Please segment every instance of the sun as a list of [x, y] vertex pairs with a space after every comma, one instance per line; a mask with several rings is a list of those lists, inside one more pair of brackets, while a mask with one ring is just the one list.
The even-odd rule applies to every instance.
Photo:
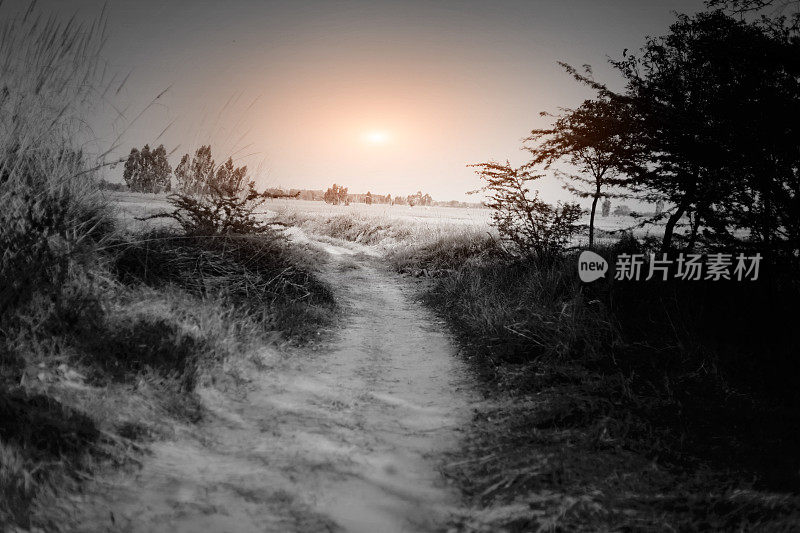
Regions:
[[371, 130], [363, 134], [363, 139], [366, 143], [374, 145], [379, 145], [386, 144], [390, 140], [390, 136], [387, 131], [377, 130]]

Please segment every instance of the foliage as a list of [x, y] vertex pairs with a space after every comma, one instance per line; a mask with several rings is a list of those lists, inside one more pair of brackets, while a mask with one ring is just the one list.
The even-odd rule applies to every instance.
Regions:
[[129, 189], [135, 192], [147, 192], [154, 193], [171, 190], [171, 168], [167, 159], [167, 154], [163, 144], [152, 151], [147, 143], [140, 151], [135, 148], [132, 149], [128, 158], [125, 163], [123, 178]]
[[[706, 5], [711, 8], [721, 8], [733, 14], [741, 16], [750, 13], [761, 13], [762, 21], [770, 25], [774, 25], [783, 26], [788, 23], [788, 27], [794, 30], [800, 30], [800, 0], [706, 0]], [[767, 13], [773, 17], [773, 18], [768, 17]]]
[[323, 199], [326, 203], [337, 205], [343, 204], [348, 205], [349, 204], [347, 188], [334, 183], [332, 187], [328, 188], [324, 194]]
[[212, 182], [215, 171], [215, 164], [212, 158], [210, 146], [204, 145], [197, 149], [194, 155], [190, 158], [189, 154], [185, 154], [176, 168], [174, 172], [177, 184], [176, 189], [179, 194], [189, 195], [200, 194], [207, 192], [208, 184]]
[[85, 310], [74, 286], [93, 286], [93, 272], [99, 261], [98, 251], [113, 232], [112, 215], [102, 199], [93, 169], [96, 165], [77, 147], [92, 136], [84, 120], [96, 97], [106, 91], [100, 52], [107, 35], [105, 15], [84, 23], [75, 18], [66, 23], [43, 15], [34, 1], [23, 13], [9, 13], [7, 4], [0, 4], [0, 199], [0, 419], [0, 529], [44, 529], [31, 518], [38, 497], [59, 480], [63, 486], [71, 481], [62, 474], [80, 471], [97, 444], [98, 434], [92, 420], [45, 393], [23, 391], [23, 370], [40, 351], [47, 358], [59, 352], [60, 342], [49, 332], [51, 319], [66, 309], [75, 317]]
[[581, 207], [574, 203], [551, 205], [539, 199], [538, 192], [530, 196], [529, 184], [543, 176], [531, 173], [526, 167], [514, 168], [508, 163], [489, 162], [472, 166], [479, 168], [476, 172], [486, 183], [481, 189], [472, 193], [483, 192], [487, 194], [486, 206], [492, 210], [492, 220], [502, 239], [513, 246], [513, 252], [526, 256], [540, 256], [563, 250], [577, 231], [577, 223], [582, 213]]
[[610, 213], [611, 207], [611, 203], [610, 199], [607, 198], [603, 201], [602, 206], [601, 215], [604, 217], [608, 217]]
[[[555, 119], [551, 127], [533, 130], [527, 139], [525, 149], [532, 154], [531, 165], [543, 165], [545, 169], [560, 161], [564, 161], [578, 172], [558, 173], [565, 181], [564, 188], [580, 198], [592, 198], [589, 227], [589, 246], [594, 245], [594, 224], [597, 205], [601, 197], [611, 194], [608, 188], [624, 185], [626, 180], [620, 171], [625, 160], [631, 156], [627, 140], [628, 127], [625, 121], [626, 114], [621, 112], [619, 103], [606, 94], [595, 100], [586, 100], [579, 108], [563, 110]], [[553, 116], [543, 112], [543, 116]]]
[[800, 43], [789, 31], [740, 21], [718, 11], [690, 16], [680, 15], [665, 37], [649, 39], [638, 57], [633, 55], [613, 63], [627, 80], [626, 101], [632, 114], [630, 121], [641, 152], [639, 161], [624, 168], [647, 201], [667, 200], [668, 215], [661, 249], [672, 248], [676, 227], [685, 215], [692, 221], [684, 238], [689, 249], [701, 238], [707, 245], [732, 247], [741, 241], [735, 230], [747, 230], [748, 238], [767, 253], [796, 248], [800, 245], [800, 214], [798, 210], [800, 161], [800, 130], [797, 126], [800, 113]]
[[[799, 442], [795, 364], [799, 341], [791, 326], [791, 308], [800, 294], [789, 272], [777, 277], [779, 285], [703, 282], [697, 284], [601, 280], [588, 285], [578, 281], [576, 254], [565, 254], [547, 260], [519, 261], [462, 245], [455, 251], [438, 243], [416, 242], [411, 251], [404, 251], [398, 268], [438, 272], [424, 287], [424, 301], [447, 321], [481, 380], [489, 405], [477, 407], [463, 446], [444, 470], [477, 510], [465, 529], [534, 530], [555, 525], [566, 530], [687, 529], [788, 529], [798, 520], [798, 460], [792, 452]], [[614, 246], [596, 250], [613, 264], [614, 254], [642, 250], [642, 244], [628, 237]], [[525, 505], [509, 506], [508, 501], [525, 501]]]
[[176, 176], [180, 175], [179, 182], [180, 192], [168, 196], [167, 201], [175, 207], [171, 213], [158, 213], [142, 219], [171, 218], [180, 224], [187, 235], [211, 235], [265, 233], [269, 231], [269, 223], [258, 217], [257, 209], [270, 198], [293, 196], [281, 192], [273, 193], [266, 191], [260, 193], [255, 190], [255, 182], [248, 177], [246, 166], [236, 167], [230, 157], [221, 167], [213, 168], [210, 146], [202, 146], [196, 153], [191, 164], [184, 165], [188, 160], [188, 155], [183, 156], [181, 166], [176, 171]]
[[409, 206], [415, 206], [417, 205], [428, 206], [432, 205], [433, 201], [432, 197], [427, 193], [423, 195], [420, 190], [415, 193], [415, 194], [407, 196], [406, 201]]

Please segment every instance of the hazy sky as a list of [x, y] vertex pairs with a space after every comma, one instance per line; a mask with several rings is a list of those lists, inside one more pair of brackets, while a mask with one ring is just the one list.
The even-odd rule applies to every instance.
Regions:
[[[702, 0], [615, 0], [461, 1], [333, 2], [214, 0], [109, 0], [109, 37], [106, 56], [111, 68], [130, 78], [111, 103], [125, 115], [117, 119], [110, 104], [91, 121], [97, 135], [107, 144], [124, 131], [121, 153], [155, 140], [166, 126], [173, 124], [156, 142], [178, 150], [170, 157], [173, 164], [200, 143], [210, 142], [216, 159], [232, 154], [257, 171], [259, 184], [323, 189], [336, 181], [357, 192], [408, 194], [420, 189], [438, 199], [460, 199], [479, 182], [466, 164], [506, 158], [522, 163], [521, 140], [532, 128], [543, 125], [539, 111], [577, 105], [590, 94], [562, 72], [556, 61], [593, 65], [597, 78], [618, 85], [617, 77], [606, 68], [607, 56], [619, 57], [624, 48], [638, 49], [646, 35], [664, 34], [676, 11], [692, 13], [703, 8]], [[102, 7], [105, 0], [39, 1], [42, 9], [89, 17]], [[542, 185], [547, 198], [566, 197], [554, 181]], [[136, 120], [132, 119], [166, 88], [168, 92]], [[120, 167], [109, 171], [109, 179], [122, 179]]]

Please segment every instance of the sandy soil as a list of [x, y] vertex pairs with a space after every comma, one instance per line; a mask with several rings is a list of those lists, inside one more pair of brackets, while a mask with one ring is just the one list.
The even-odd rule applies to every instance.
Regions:
[[343, 323], [330, 346], [318, 351], [307, 350], [281, 355], [267, 347], [262, 355], [267, 368], [253, 376], [246, 394], [239, 396], [208, 387], [200, 391], [210, 413], [198, 427], [184, 428], [174, 440], [155, 443], [141, 470], [99, 480], [83, 503], [83, 516], [78, 519], [80, 531], [173, 531], [194, 532], [333, 531], [378, 532], [442, 530], [458, 505], [457, 493], [446, 485], [437, 468], [445, 452], [458, 446], [460, 431], [467, 426], [472, 398], [468, 377], [440, 323], [413, 299], [410, 288], [355, 245], [319, 243], [331, 258], [323, 269], [345, 309]]

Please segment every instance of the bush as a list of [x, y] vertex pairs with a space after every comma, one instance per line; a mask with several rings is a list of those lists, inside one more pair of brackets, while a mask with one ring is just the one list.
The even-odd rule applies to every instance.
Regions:
[[176, 208], [170, 213], [160, 213], [143, 218], [142, 220], [157, 218], [171, 218], [178, 222], [187, 235], [210, 235], [266, 233], [270, 231], [269, 224], [259, 219], [256, 211], [268, 198], [283, 197], [296, 197], [299, 193], [292, 195], [265, 191], [260, 193], [255, 190], [255, 182], [247, 176], [247, 166], [235, 167], [231, 157], [224, 164], [217, 167], [212, 159], [210, 146], [201, 146], [190, 161], [188, 154], [183, 157], [175, 172], [178, 183], [179, 192], [168, 196], [167, 201]]
[[485, 206], [493, 210], [492, 220], [502, 239], [511, 245], [511, 253], [529, 257], [556, 253], [563, 250], [578, 230], [577, 222], [583, 212], [580, 206], [574, 203], [551, 205], [539, 199], [537, 191], [531, 198], [528, 184], [544, 176], [532, 174], [526, 167], [514, 168], [507, 162], [503, 164], [491, 162], [472, 166], [479, 167], [477, 174], [486, 182], [485, 186], [472, 193], [485, 192], [488, 196]]

